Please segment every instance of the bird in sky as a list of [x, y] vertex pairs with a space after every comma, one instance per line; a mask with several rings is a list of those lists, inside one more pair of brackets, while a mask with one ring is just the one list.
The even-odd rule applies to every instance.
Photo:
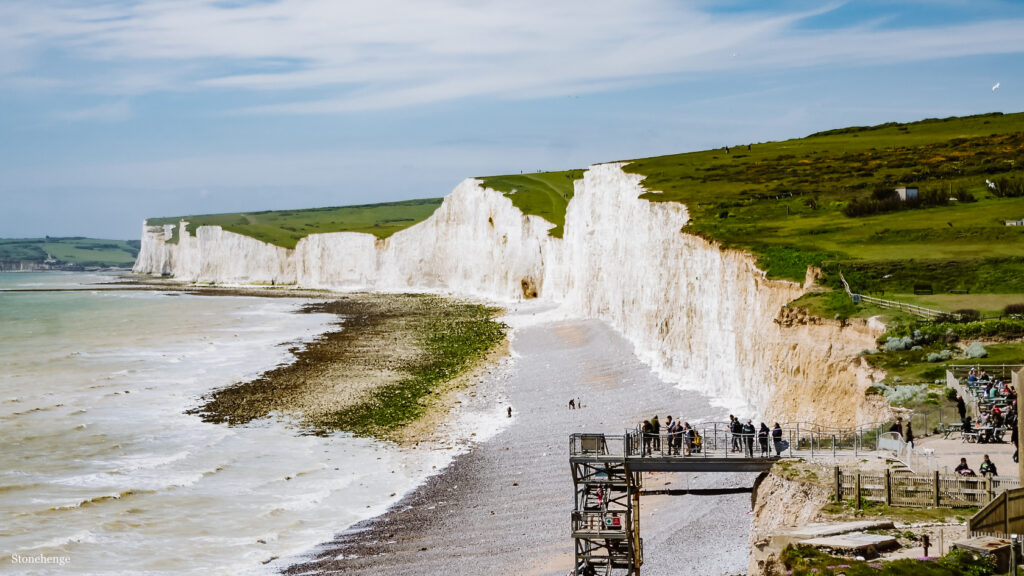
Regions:
[[991, 91], [992, 90], [994, 93], [1000, 86], [1000, 82], [996, 82], [992, 87]]

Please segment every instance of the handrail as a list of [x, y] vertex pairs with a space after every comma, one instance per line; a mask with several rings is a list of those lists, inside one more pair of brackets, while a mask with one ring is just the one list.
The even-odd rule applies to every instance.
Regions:
[[1000, 369], [1000, 378], [1008, 378], [1007, 372], [1008, 368], [1011, 374], [1024, 368], [1024, 364], [950, 364], [945, 367], [954, 374], [961, 373], [965, 374], [972, 370], [991, 370]]
[[880, 442], [880, 449], [887, 450], [891, 450], [894, 454], [894, 458], [904, 464], [913, 473], [919, 473], [923, 470], [934, 471], [938, 469], [937, 461], [934, 454], [926, 454], [919, 452], [910, 444], [906, 442], [902, 434], [895, 432], [885, 432], [882, 437], [883, 442]]
[[977, 421], [980, 415], [980, 411], [976, 395], [967, 390], [951, 370], [947, 370], [947, 385], [955, 390], [963, 400], [968, 409], [968, 412], [973, 421]]

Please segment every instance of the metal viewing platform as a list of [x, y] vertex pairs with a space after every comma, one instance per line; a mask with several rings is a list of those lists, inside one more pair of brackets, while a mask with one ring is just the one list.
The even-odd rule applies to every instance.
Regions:
[[781, 436], [764, 438], [756, 434], [732, 434], [728, 423], [705, 423], [685, 435], [643, 434], [637, 429], [620, 434], [577, 433], [570, 436], [570, 467], [574, 484], [574, 508], [571, 518], [571, 529], [575, 544], [574, 575], [579, 576], [637, 576], [643, 563], [643, 543], [640, 533], [639, 507], [643, 472], [766, 473], [780, 459], [798, 458], [812, 460], [865, 456], [882, 452], [895, 458], [906, 457], [906, 448], [899, 434], [884, 432], [882, 424], [853, 428], [839, 428], [809, 424], [794, 424], [781, 427]]

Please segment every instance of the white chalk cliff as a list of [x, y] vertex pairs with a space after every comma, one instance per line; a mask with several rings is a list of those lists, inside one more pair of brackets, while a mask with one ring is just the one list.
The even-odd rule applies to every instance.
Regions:
[[141, 250], [134, 271], [196, 282], [295, 284], [303, 287], [386, 291], [427, 290], [508, 302], [537, 297], [559, 302], [572, 315], [605, 320], [633, 342], [639, 355], [666, 378], [737, 405], [741, 403], [773, 420], [811, 419], [845, 424], [872, 421], [883, 415], [885, 407], [865, 402], [864, 390], [870, 385], [870, 370], [855, 357], [860, 350], [873, 347], [874, 331], [861, 323], [848, 326], [795, 317], [783, 306], [803, 293], [805, 287], [793, 282], [766, 280], [749, 254], [721, 248], [684, 230], [690, 216], [682, 204], [641, 200], [641, 177], [625, 173], [618, 164], [593, 165], [577, 183], [568, 208], [563, 239], [549, 237], [550, 222], [520, 212], [506, 196], [470, 179], [461, 183], [430, 218], [383, 240], [360, 233], [313, 234], [301, 240], [293, 251], [210, 226], [201, 226], [192, 237], [180, 223], [178, 243], [170, 244], [171, 227], [144, 227]]

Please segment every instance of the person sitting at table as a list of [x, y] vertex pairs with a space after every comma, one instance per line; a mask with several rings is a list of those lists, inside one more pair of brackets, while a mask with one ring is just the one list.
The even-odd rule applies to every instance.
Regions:
[[989, 459], [989, 455], [985, 454], [983, 457], [983, 461], [980, 466], [979, 471], [982, 476], [991, 477], [997, 475], [996, 465]]
[[973, 368], [969, 371], [968, 382], [973, 384], [973, 383], [977, 381], [978, 379], [977, 375], [974, 369]]
[[969, 467], [966, 461], [966, 458], [962, 457], [959, 465], [954, 469], [955, 473], [964, 476], [976, 476], [975, 472]]

